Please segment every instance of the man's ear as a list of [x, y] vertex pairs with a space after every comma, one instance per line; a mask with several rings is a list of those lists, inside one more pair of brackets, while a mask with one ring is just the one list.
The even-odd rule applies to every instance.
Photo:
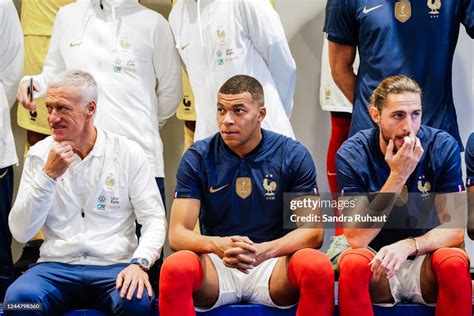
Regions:
[[258, 122], [262, 122], [266, 115], [266, 108], [265, 106], [261, 106], [260, 108], [259, 106], [258, 113]]
[[86, 109], [87, 115], [92, 118], [94, 115], [96, 111], [96, 101], [92, 100], [87, 104]]
[[379, 124], [380, 124], [380, 118], [381, 114], [379, 110], [374, 106], [370, 106], [368, 110], [370, 115], [370, 116], [374, 122], [374, 123]]

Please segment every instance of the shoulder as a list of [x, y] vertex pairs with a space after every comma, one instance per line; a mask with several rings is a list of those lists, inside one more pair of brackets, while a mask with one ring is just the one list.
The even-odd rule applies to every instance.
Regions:
[[445, 153], [451, 151], [456, 148], [459, 149], [458, 143], [455, 138], [448, 133], [442, 130], [422, 125], [418, 134], [422, 144], [425, 150], [427, 149], [431, 150], [433, 154], [437, 155], [440, 153]]
[[347, 140], [343, 143], [338, 151], [338, 155], [344, 156], [347, 155], [362, 155], [368, 151], [370, 151], [372, 146], [373, 145], [378, 132], [378, 128], [373, 128], [371, 129], [361, 130]]
[[57, 16], [56, 14], [56, 19], [67, 17], [72, 17], [70, 16], [76, 15], [80, 12], [83, 12], [88, 9], [89, 3], [88, 5], [88, 1], [78, 1], [66, 5], [61, 7], [58, 11]]
[[101, 131], [105, 136], [105, 153], [111, 153], [114, 155], [118, 155], [121, 159], [132, 160], [136, 163], [147, 158], [145, 153], [138, 143], [123, 136], [112, 132]]

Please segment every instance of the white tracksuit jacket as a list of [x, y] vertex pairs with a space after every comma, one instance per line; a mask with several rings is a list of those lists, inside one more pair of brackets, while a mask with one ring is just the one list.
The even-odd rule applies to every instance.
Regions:
[[[104, 132], [98, 129], [96, 141], [91, 152], [82, 160], [75, 154], [74, 161], [64, 174], [55, 181], [47, 176], [43, 171], [50, 149], [56, 144], [51, 136], [31, 147], [25, 163], [17, 198], [9, 216], [9, 225], [13, 236], [20, 242], [27, 242], [44, 225], [45, 241], [40, 250], [40, 262], [52, 261], [73, 264], [107, 265], [122, 262], [129, 262], [131, 258], [146, 258], [151, 264], [158, 258], [165, 240], [166, 228], [166, 218], [160, 193], [150, 170], [149, 164], [143, 151], [138, 144], [114, 133]], [[135, 218], [142, 226], [139, 245], [135, 232]]]
[[279, 16], [271, 6], [268, 0], [202, 0], [179, 0], [172, 10], [169, 19], [178, 50], [187, 71], [195, 98], [196, 121], [195, 141], [208, 137], [218, 131], [216, 120], [216, 107], [218, 90], [223, 83], [232, 76], [240, 74], [250, 75], [258, 79], [264, 88], [267, 115], [262, 124], [263, 128], [294, 138], [289, 118], [292, 114], [296, 75], [296, 69]]
[[143, 148], [151, 164], [152, 174], [156, 177], [164, 177], [163, 154], [163, 146], [158, 127], [174, 114], [182, 95], [181, 71], [179, 58], [168, 22], [159, 14], [140, 5], [137, 0], [102, 0], [103, 10], [99, 5], [99, 0], [90, 0], [73, 3], [62, 7], [56, 17], [49, 49], [41, 75], [32, 76], [40, 88], [39, 98], [44, 95], [49, 81], [51, 77], [66, 69], [79, 69], [91, 73], [97, 81], [99, 93], [97, 113], [95, 119], [95, 125], [103, 130], [115, 132], [135, 141]]

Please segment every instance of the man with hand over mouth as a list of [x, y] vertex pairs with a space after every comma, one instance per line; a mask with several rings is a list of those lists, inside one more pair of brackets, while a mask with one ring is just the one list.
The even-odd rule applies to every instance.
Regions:
[[[460, 248], [464, 240], [464, 208], [458, 206], [465, 205], [465, 196], [455, 192], [464, 191], [459, 148], [456, 140], [446, 132], [421, 125], [422, 107], [422, 92], [417, 83], [408, 77], [400, 75], [389, 77], [382, 81], [372, 94], [369, 114], [378, 127], [358, 132], [343, 144], [337, 154], [337, 171], [338, 183], [345, 198], [353, 192], [360, 201], [355, 210], [367, 211], [373, 215], [387, 215], [387, 222], [376, 227], [345, 227], [344, 232], [351, 247], [342, 253], [338, 263], [340, 271], [339, 288], [339, 307], [341, 315], [373, 315], [372, 303], [395, 304], [401, 301], [408, 301], [427, 305], [436, 303], [436, 315], [471, 315], [472, 311], [469, 260], [464, 250]], [[367, 197], [359, 195], [364, 192], [369, 193], [381, 192]]]

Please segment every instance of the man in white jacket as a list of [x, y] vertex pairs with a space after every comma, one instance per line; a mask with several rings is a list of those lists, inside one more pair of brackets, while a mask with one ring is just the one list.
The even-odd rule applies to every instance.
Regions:
[[[42, 97], [51, 77], [66, 69], [80, 69], [91, 73], [99, 84], [99, 95], [101, 105], [95, 118], [95, 125], [103, 130], [118, 133], [138, 143], [145, 152], [151, 167], [151, 174], [155, 177], [164, 201], [164, 174], [163, 145], [159, 129], [175, 112], [182, 95], [181, 70], [179, 58], [168, 22], [159, 14], [139, 4], [137, 0], [90, 0], [73, 3], [62, 7], [56, 16], [49, 49], [41, 74], [32, 76], [36, 92], [33, 97]], [[25, 76], [18, 89], [18, 99], [23, 106], [31, 110], [36, 107], [35, 102], [30, 102], [27, 92], [30, 76]], [[159, 270], [156, 266], [152, 270], [152, 282], [157, 283]]]
[[196, 122], [194, 142], [215, 134], [218, 130], [215, 118], [215, 106], [219, 89], [226, 80], [238, 74], [250, 75], [259, 81], [264, 89], [267, 118], [262, 124], [262, 128], [294, 138], [290, 118], [293, 108], [293, 100], [296, 78], [296, 67], [279, 17], [268, 0], [235, 1], [219, 0], [179, 0], [171, 11], [169, 19], [178, 50], [188, 75], [195, 98]]
[[[6, 307], [19, 303], [35, 303], [40, 309], [25, 311], [29, 315], [36, 313], [42, 315], [58, 315], [81, 304], [101, 309], [112, 315], [147, 315], [152, 309], [153, 292], [146, 272], [159, 256], [165, 238], [166, 220], [163, 204], [146, 157], [139, 145], [121, 136], [95, 127], [93, 121], [96, 111], [98, 90], [94, 78], [88, 73], [76, 70], [70, 70], [61, 73], [50, 80], [46, 95], [46, 103], [52, 135], [31, 148], [27, 156], [17, 199], [9, 217], [9, 224], [13, 235], [20, 243], [28, 240], [44, 225], [45, 241], [41, 248], [39, 263], [26, 272], [8, 288], [5, 299]], [[142, 233], [139, 245], [135, 233], [135, 219], [142, 225]]]
[[23, 36], [19, 19], [18, 14], [12, 1], [8, 0], [6, 1], [0, 1], [0, 99], [0, 303], [3, 299], [6, 289], [13, 279], [13, 265], [11, 251], [11, 240], [12, 236], [8, 227], [8, 217], [11, 207], [13, 192], [13, 165], [18, 163], [13, 135], [12, 133], [10, 117], [10, 110], [14, 103], [15, 99], [15, 91], [23, 69]]

